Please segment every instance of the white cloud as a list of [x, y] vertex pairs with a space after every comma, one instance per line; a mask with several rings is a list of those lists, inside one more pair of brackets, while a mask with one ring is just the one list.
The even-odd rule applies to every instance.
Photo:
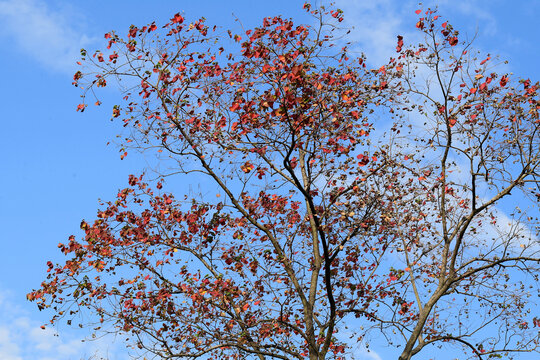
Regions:
[[[409, 30], [412, 27], [403, 22], [404, 17], [404, 13], [408, 7], [391, 0], [371, 1], [361, 1], [339, 0], [337, 2], [338, 7], [344, 10], [347, 27], [354, 27], [350, 39], [359, 45], [359, 50], [366, 54], [369, 63], [373, 65], [380, 65], [388, 62], [389, 58], [395, 55], [395, 50], [397, 43], [397, 35], [405, 35], [405, 29]], [[412, 37], [407, 31], [408, 39]]]
[[382, 360], [381, 356], [375, 351], [366, 347], [367, 346], [363, 343], [359, 343], [354, 349], [351, 355], [352, 359], [355, 360]]
[[[494, 211], [497, 220], [493, 227], [493, 233], [494, 237], [499, 239], [504, 243], [508, 243], [511, 248], [509, 249], [515, 253], [521, 253], [524, 249], [528, 253], [532, 252], [537, 253], [540, 249], [540, 242], [538, 238], [531, 228], [524, 222], [519, 219], [513, 218], [509, 216], [504, 212], [501, 209], [495, 208]], [[526, 205], [525, 201], [522, 201], [522, 205]], [[521, 217], [524, 219], [527, 217]]]
[[456, 2], [452, 0], [439, 1], [443, 13], [449, 12], [453, 10], [470, 19], [475, 26], [482, 30], [483, 33], [490, 36], [494, 36], [497, 32], [497, 23], [495, 17], [486, 9], [489, 9], [485, 2], [479, 1]]
[[0, 22], [3, 26], [0, 30], [0, 40], [8, 44], [3, 44], [4, 50], [13, 44], [22, 52], [33, 58], [46, 68], [50, 70], [72, 73], [75, 67], [75, 63], [80, 56], [80, 49], [91, 43], [93, 39], [79, 32], [75, 24], [75, 16], [67, 8], [52, 10], [45, 2], [38, 0], [0, 0]]
[[415, 15], [415, 9], [438, 9], [439, 14], [450, 19], [457, 15], [467, 18], [469, 22], [476, 26], [472, 33], [465, 32], [470, 39], [479, 28], [484, 35], [493, 36], [498, 32], [497, 23], [495, 18], [482, 1], [474, 0], [463, 2], [457, 2], [453, 0], [405, 0], [401, 1], [389, 0], [370, 1], [360, 0], [337, 0], [335, 4], [345, 12], [345, 20], [347, 27], [354, 27], [350, 39], [357, 43], [359, 50], [366, 54], [369, 63], [374, 66], [379, 66], [387, 62], [389, 58], [396, 56], [397, 35], [403, 36], [405, 45], [415, 44], [422, 40], [422, 35], [415, 29], [414, 25], [419, 15]]
[[0, 327], [0, 358], [4, 360], [23, 360], [19, 355], [20, 349], [18, 345], [14, 340], [9, 330], [4, 327]]
[[376, 352], [372, 350], [363, 349], [357, 353], [358, 359], [361, 360], [382, 360], [382, 359]]
[[0, 360], [63, 360], [86, 359], [128, 359], [127, 351], [123, 348], [122, 344], [107, 336], [103, 337], [98, 340], [84, 342], [75, 334], [69, 332], [70, 328], [62, 328], [60, 333], [52, 328], [40, 329], [41, 323], [30, 318], [28, 312], [14, 302], [10, 293], [0, 290]]

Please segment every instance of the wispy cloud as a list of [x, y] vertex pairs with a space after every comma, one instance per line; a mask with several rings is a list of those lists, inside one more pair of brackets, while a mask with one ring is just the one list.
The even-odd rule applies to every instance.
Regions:
[[0, 327], [0, 357], [5, 360], [23, 360], [20, 356], [20, 349], [18, 345], [14, 340], [11, 335], [8, 329]]
[[440, 0], [435, 2], [441, 10], [443, 14], [455, 12], [470, 19], [471, 25], [481, 29], [484, 34], [491, 36], [495, 35], [498, 31], [497, 22], [495, 17], [489, 10], [489, 5], [486, 1], [476, 0], [472, 0], [465, 2], [457, 2], [453, 0]]
[[[510, 246], [509, 250], [514, 254], [519, 254], [524, 250], [528, 255], [532, 252], [537, 253], [540, 251], [540, 241], [532, 226], [523, 221], [527, 220], [527, 216], [521, 216], [520, 218], [516, 218], [507, 215], [504, 211], [499, 208], [495, 208], [494, 211], [497, 221], [493, 226], [492, 234], [493, 238], [505, 240]], [[521, 205], [534, 205], [529, 201], [521, 201]], [[510, 209], [516, 212], [523, 211], [519, 207], [515, 209]], [[524, 213], [528, 213], [529, 210], [534, 213], [534, 209], [527, 209]]]
[[403, 14], [406, 10], [407, 6], [397, 5], [395, 1], [390, 0], [372, 1], [360, 1], [338, 0], [337, 4], [345, 13], [345, 20], [348, 26], [355, 27], [351, 33], [351, 38], [359, 47], [355, 50], [359, 50], [366, 54], [369, 63], [373, 65], [380, 65], [386, 63], [390, 57], [395, 55], [395, 50], [397, 43], [397, 35], [404, 35], [404, 30], [408, 24], [404, 23], [404, 18]]
[[4, 52], [12, 46], [33, 59], [49, 70], [71, 73], [75, 67], [81, 48], [90, 44], [94, 40], [78, 30], [74, 19], [78, 18], [67, 8], [53, 9], [45, 2], [38, 0], [0, 0], [0, 22], [2, 26], [0, 30], [0, 41], [4, 42]]
[[421, 34], [415, 30], [414, 25], [418, 16], [413, 12], [418, 9], [439, 9], [439, 13], [444, 16], [454, 16], [465, 17], [476, 28], [465, 33], [470, 37], [474, 36], [476, 30], [480, 29], [486, 35], [492, 36], [498, 32], [497, 23], [494, 16], [480, 0], [473, 0], [466, 2], [457, 2], [453, 0], [428, 0], [424, 1], [406, 0], [401, 1], [389, 0], [370, 1], [358, 0], [336, 0], [337, 6], [344, 10], [347, 26], [354, 27], [350, 38], [358, 45], [356, 49], [366, 54], [368, 62], [374, 66], [381, 65], [387, 62], [389, 58], [396, 55], [395, 50], [397, 43], [397, 35], [404, 36], [405, 44], [414, 44], [422, 40]]
[[70, 334], [66, 331], [59, 333], [52, 328], [40, 329], [41, 324], [28, 316], [27, 312], [12, 299], [10, 293], [0, 290], [0, 360], [25, 360], [29, 359], [42, 360], [58, 360], [95, 359], [107, 358], [107, 355], [115, 355], [110, 359], [127, 359], [126, 350], [122, 351], [120, 345], [106, 337], [96, 341], [84, 342], [74, 334]]
[[358, 350], [356, 354], [355, 355], [357, 360], [382, 360], [382, 359], [379, 355], [379, 354], [372, 350], [368, 350], [368, 349], [363, 348], [359, 350]]

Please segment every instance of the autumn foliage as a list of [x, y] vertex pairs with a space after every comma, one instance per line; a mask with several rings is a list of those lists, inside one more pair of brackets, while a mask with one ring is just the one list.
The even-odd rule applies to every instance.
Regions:
[[[82, 88], [86, 99], [96, 89], [123, 81], [124, 103], [114, 106], [111, 114], [127, 128], [121, 158], [132, 149], [145, 149], [171, 170], [160, 172], [158, 182], [131, 175], [128, 187], [119, 191], [116, 199], [103, 205], [95, 221], [80, 223], [85, 236], [58, 245], [68, 259], [64, 264], [48, 264], [48, 279], [27, 297], [55, 313], [52, 323], [65, 318], [70, 324], [79, 312], [89, 314], [96, 332], [125, 332], [142, 356], [229, 359], [346, 359], [355, 346], [383, 334], [387, 344], [399, 346], [400, 359], [409, 359], [431, 345], [440, 345], [466, 357], [485, 358], [538, 350], [537, 287], [539, 251], [535, 230], [539, 193], [537, 179], [540, 156], [538, 84], [494, 72], [491, 56], [476, 60], [470, 44], [460, 40], [459, 33], [432, 11], [419, 11], [418, 29], [425, 37], [425, 44], [412, 48], [401, 35], [397, 37], [396, 56], [377, 69], [368, 69], [364, 58], [351, 55], [339, 36], [342, 11], [304, 6], [316, 25], [300, 25], [281, 17], [264, 18], [261, 26], [238, 34], [207, 25], [203, 19], [189, 23], [178, 13], [166, 25], [131, 26], [125, 39], [113, 31], [105, 35], [108, 50], [90, 55], [82, 53], [87, 69], [76, 72], [73, 84]], [[205, 192], [166, 191], [170, 176], [181, 177], [186, 184], [204, 181]], [[516, 197], [530, 208], [522, 217], [503, 214], [502, 202]], [[76, 108], [85, 111], [86, 102]]]

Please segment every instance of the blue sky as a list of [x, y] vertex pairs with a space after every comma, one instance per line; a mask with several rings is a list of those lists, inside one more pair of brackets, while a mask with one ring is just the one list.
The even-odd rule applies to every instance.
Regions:
[[[43, 331], [38, 327], [51, 315], [38, 312], [35, 305], [25, 302], [26, 293], [39, 285], [45, 274], [47, 260], [61, 260], [56, 244], [66, 240], [70, 234], [79, 234], [80, 219], [93, 219], [98, 205], [98, 198], [111, 199], [119, 188], [126, 185], [128, 174], [140, 172], [145, 166], [145, 158], [132, 153], [121, 162], [117, 147], [105, 144], [119, 132], [118, 126], [110, 122], [110, 107], [119, 96], [112, 89], [105, 93], [105, 106], [99, 108], [91, 107], [83, 114], [74, 112], [81, 92], [70, 84], [80, 48], [84, 47], [91, 51], [104, 47], [103, 34], [114, 29], [123, 34], [131, 24], [164, 23], [176, 12], [183, 12], [190, 20], [204, 15], [212, 25], [234, 26], [234, 15], [247, 27], [257, 24], [262, 17], [279, 14], [294, 16], [301, 14], [302, 1], [273, 0], [269, 2], [241, 0], [109, 1], [95, 0], [79, 1], [57, 0], [0, 0], [0, 66], [3, 76], [0, 86], [2, 110], [0, 137], [0, 149], [3, 159], [0, 177], [0, 347], [0, 360], [52, 359], [65, 360], [89, 356], [99, 349], [108, 351], [111, 359], [124, 359], [120, 344], [107, 346], [111, 339], [82, 344], [79, 340], [84, 334], [65, 327], [58, 328], [59, 336], [53, 336], [54, 329]], [[423, 7], [439, 5], [440, 14], [469, 36], [477, 35], [476, 47], [486, 53], [496, 54], [509, 61], [507, 70], [536, 81], [539, 77], [538, 15], [540, 11], [540, 1], [470, 0], [466, 1], [427, 1]], [[345, 11], [347, 25], [356, 27], [351, 35], [360, 50], [365, 52], [373, 64], [385, 61], [395, 50], [396, 34], [406, 35], [414, 33], [416, 1], [388, 0], [375, 1], [353, 0], [339, 0], [337, 5]], [[373, 360], [384, 359], [385, 349], [374, 348], [375, 353], [368, 354], [359, 349], [359, 359]]]

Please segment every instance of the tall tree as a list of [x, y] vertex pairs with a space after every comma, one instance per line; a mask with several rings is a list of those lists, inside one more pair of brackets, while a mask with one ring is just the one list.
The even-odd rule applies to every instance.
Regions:
[[[538, 351], [539, 331], [530, 327], [540, 325], [534, 314], [538, 313], [538, 285], [540, 245], [538, 238], [538, 203], [540, 192], [538, 180], [540, 156], [538, 81], [535, 85], [529, 80], [510, 81], [508, 74], [497, 74], [491, 55], [482, 56], [472, 48], [472, 42], [459, 41], [459, 32], [432, 11], [418, 12], [420, 18], [416, 26], [424, 35], [425, 42], [417, 47], [403, 48], [403, 39], [398, 37], [397, 55], [383, 71], [391, 72], [390, 87], [402, 89], [403, 96], [394, 97], [397, 104], [393, 110], [397, 115], [390, 132], [394, 133], [391, 143], [384, 137], [382, 146], [388, 156], [399, 159], [400, 181], [390, 184], [397, 189], [395, 205], [389, 216], [396, 226], [385, 234], [393, 236], [404, 267], [393, 271], [400, 283], [403, 309], [397, 310], [386, 300], [383, 314], [377, 316], [379, 325], [401, 334], [405, 345], [400, 359], [410, 359], [427, 345], [448, 342], [460, 345], [475, 358], [496, 358], [525, 351]], [[398, 317], [404, 310], [406, 317]]]
[[[453, 344], [477, 358], [537, 350], [539, 321], [535, 317], [539, 251], [535, 230], [538, 197], [537, 168], [540, 161], [537, 83], [526, 80], [515, 81], [490, 69], [491, 58], [479, 62], [471, 54], [471, 44], [460, 41], [455, 30], [431, 11], [421, 13], [417, 27], [425, 36], [425, 45], [406, 47], [398, 36], [397, 56], [377, 70], [367, 70], [364, 59], [349, 54], [340, 37], [341, 10], [304, 7], [315, 18], [314, 25], [299, 25], [281, 17], [265, 18], [261, 26], [238, 35], [207, 26], [203, 19], [187, 24], [179, 13], [160, 29], [155, 23], [139, 28], [132, 25], [125, 40], [113, 32], [106, 34], [108, 52], [82, 56], [92, 71], [75, 73], [74, 82], [87, 95], [115, 80], [124, 90], [124, 104], [113, 107], [113, 114], [128, 129], [121, 157], [129, 147], [154, 152], [159, 162], [172, 169], [153, 184], [140, 176], [130, 176], [129, 187], [118, 192], [117, 200], [106, 203], [94, 223], [81, 222], [86, 237], [58, 245], [69, 260], [57, 266], [49, 262], [49, 276], [42, 286], [27, 296], [41, 307], [54, 308], [52, 323], [83, 311], [97, 316], [95, 331], [123, 331], [143, 353], [169, 358], [345, 359], [352, 346], [373, 332], [383, 333], [391, 344], [404, 346], [400, 359], [410, 359], [427, 346]], [[215, 184], [216, 195], [164, 192], [163, 178], [174, 175], [195, 182], [203, 178]], [[530, 211], [521, 218], [503, 219], [502, 201], [531, 194]]]

